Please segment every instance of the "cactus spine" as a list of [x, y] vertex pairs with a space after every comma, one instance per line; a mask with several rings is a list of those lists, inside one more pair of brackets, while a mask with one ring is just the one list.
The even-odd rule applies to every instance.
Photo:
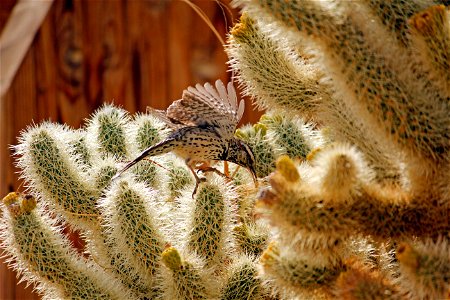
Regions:
[[[11, 194], [4, 197], [2, 222], [3, 246], [14, 267], [47, 298], [260, 299], [446, 299], [450, 290], [449, 249], [450, 155], [449, 63], [450, 27], [448, 8], [433, 0], [399, 1], [366, 0], [357, 2], [260, 0], [236, 0], [235, 4], [245, 12], [230, 33], [227, 48], [231, 64], [245, 93], [267, 111], [257, 124], [242, 126], [235, 135], [247, 143], [255, 156], [258, 187], [254, 186], [245, 170], [233, 165], [228, 168], [231, 178], [208, 174], [192, 199], [193, 176], [171, 153], [140, 163], [117, 181], [110, 180], [122, 164], [147, 147], [163, 139], [167, 131], [162, 124], [147, 114], [129, 115], [123, 110], [107, 104], [95, 113], [85, 127], [77, 130], [48, 122], [24, 130], [15, 151], [23, 176], [34, 198]], [[55, 225], [64, 223], [80, 231], [88, 258], [81, 258]], [[219, 163], [216, 168], [225, 171]]]
[[[288, 297], [338, 297], [348, 299], [427, 299], [424, 291], [436, 299], [448, 297], [449, 281], [439, 276], [450, 273], [445, 268], [448, 250], [449, 210], [448, 175], [450, 112], [448, 105], [450, 24], [448, 9], [436, 1], [383, 1], [373, 0], [357, 2], [257, 0], [238, 0], [234, 2], [245, 12], [231, 33], [227, 50], [231, 58], [231, 63], [245, 92], [259, 105], [285, 115], [296, 115], [319, 122], [326, 142], [308, 154], [306, 162], [278, 156], [275, 171], [268, 179], [270, 184], [260, 191], [256, 205], [260, 213], [267, 218], [278, 233], [260, 258], [263, 268], [262, 278], [289, 291]], [[286, 266], [302, 268], [299, 256], [314, 270], [322, 270], [325, 281], [313, 288], [305, 282], [294, 283], [288, 274], [308, 274], [307, 268], [292, 273], [280, 268], [284, 260], [298, 260]], [[394, 250], [398, 264], [392, 259], [373, 260], [370, 253], [380, 251], [391, 242], [400, 243], [400, 247]], [[362, 237], [371, 237], [365, 244], [354, 243]]]

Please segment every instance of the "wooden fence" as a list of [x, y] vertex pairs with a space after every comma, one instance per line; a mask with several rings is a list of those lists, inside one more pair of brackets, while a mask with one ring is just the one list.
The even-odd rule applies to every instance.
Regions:
[[[0, 101], [0, 195], [16, 190], [21, 183], [13, 163], [9, 146], [17, 143], [17, 135], [29, 124], [50, 120], [78, 127], [97, 108], [106, 102], [113, 102], [131, 112], [144, 111], [146, 107], [165, 108], [174, 100], [179, 99], [183, 89], [190, 85], [218, 79], [227, 80], [227, 57], [221, 44], [201, 18], [184, 1], [150, 0], [56, 0], [39, 30], [8, 92]], [[16, 275], [0, 260], [0, 299], [38, 299], [24, 283], [17, 285]], [[224, 38], [227, 30], [237, 18], [236, 10], [232, 17], [213, 0], [194, 1], [206, 14]], [[2, 29], [16, 0], [4, 0], [0, 6], [0, 29]], [[249, 100], [243, 122], [256, 121], [261, 113], [253, 111]]]

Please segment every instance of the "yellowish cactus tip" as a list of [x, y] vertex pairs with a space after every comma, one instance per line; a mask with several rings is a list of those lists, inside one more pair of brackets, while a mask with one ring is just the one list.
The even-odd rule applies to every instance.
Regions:
[[284, 118], [280, 115], [274, 115], [272, 118], [273, 121], [277, 123], [282, 123], [283, 119]]
[[22, 199], [21, 208], [22, 212], [26, 213], [30, 213], [36, 206], [36, 200], [33, 196], [29, 195], [27, 195]]
[[266, 135], [267, 131], [267, 126], [261, 123], [257, 123], [253, 125], [254, 130], [257, 132], [259, 131], [260, 132], [262, 136]]
[[419, 32], [423, 34], [430, 35], [434, 35], [435, 33], [436, 26], [442, 25], [444, 19], [445, 9], [445, 5], [437, 5], [428, 8], [424, 11], [418, 13], [412, 17], [409, 22], [411, 26]]
[[268, 114], [264, 114], [260, 117], [259, 122], [264, 123], [271, 120], [272, 119], [271, 116], [267, 115]]
[[382, 299], [386, 298], [394, 299], [398, 298], [398, 292], [391, 282], [383, 277], [381, 273], [368, 267], [354, 258], [345, 261], [345, 271], [340, 273], [336, 281], [336, 297], [340, 299]]
[[279, 249], [277, 245], [273, 240], [272, 242], [270, 242], [267, 248], [262, 254], [260, 258], [260, 261], [263, 266], [269, 266], [273, 264], [277, 259], [277, 258], [279, 255]]
[[314, 149], [309, 152], [306, 157], [307, 161], [311, 162], [312, 161], [316, 158], [318, 153], [323, 149], [319, 147], [318, 147]]
[[235, 25], [230, 32], [232, 36], [237, 37], [237, 38], [245, 36], [245, 35], [248, 30], [249, 26], [251, 27], [252, 26], [254, 22], [253, 21], [248, 15], [248, 14], [244, 12], [241, 16], [240, 18], [240, 22]]
[[287, 155], [282, 155], [277, 159], [276, 164], [277, 171], [281, 173], [286, 180], [293, 183], [298, 181], [300, 178], [300, 176], [294, 163]]
[[398, 246], [396, 254], [397, 258], [402, 265], [415, 269], [418, 268], [419, 264], [418, 255], [410, 245], [406, 243], [402, 243]]
[[235, 132], [235, 135], [237, 138], [244, 139], [248, 136], [240, 129], [237, 129]]
[[5, 205], [8, 206], [14, 203], [18, 202], [19, 196], [20, 196], [19, 193], [15, 192], [11, 192], [7, 194], [2, 200]]
[[162, 256], [162, 260], [165, 265], [170, 269], [175, 271], [181, 269], [181, 268], [183, 264], [181, 257], [177, 249], [173, 247], [169, 247], [163, 251]]

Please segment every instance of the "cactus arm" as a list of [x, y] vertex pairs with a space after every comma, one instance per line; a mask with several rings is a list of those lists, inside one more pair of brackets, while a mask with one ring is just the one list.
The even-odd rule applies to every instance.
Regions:
[[162, 226], [158, 226], [157, 213], [149, 204], [155, 198], [154, 194], [149, 192], [145, 185], [136, 182], [130, 179], [126, 180], [124, 179], [114, 183], [112, 187], [99, 204], [103, 212], [103, 226], [108, 234], [108, 239], [114, 240], [117, 245], [117, 251], [122, 254], [134, 271], [138, 273], [151, 288], [151, 284], [155, 277], [160, 261], [160, 256], [166, 243], [160, 230]]
[[70, 246], [70, 242], [60, 232], [61, 228], [56, 225], [55, 221], [36, 207], [36, 200], [32, 197], [16, 195], [16, 201], [7, 204], [1, 226], [3, 246], [10, 257], [10, 261], [15, 269], [22, 273], [25, 279], [36, 284], [38, 291], [48, 298], [60, 298], [83, 299], [91, 298], [102, 299], [132, 299], [132, 294], [115, 279], [90, 262], [78, 255], [75, 249]]
[[92, 183], [87, 178], [81, 167], [69, 153], [65, 141], [65, 137], [72, 134], [67, 128], [52, 124], [46, 123], [38, 127], [30, 127], [22, 135], [20, 139], [20, 144], [15, 148], [16, 154], [20, 156], [18, 162], [22, 169], [22, 175], [25, 179], [27, 183], [40, 193], [43, 199], [56, 208], [58, 213], [62, 215], [77, 228], [88, 228], [99, 214], [95, 204], [96, 199], [99, 195]]
[[230, 62], [232, 68], [240, 73], [238, 78], [245, 87], [245, 94], [252, 96], [259, 107], [264, 108], [270, 107], [275, 108], [293, 109], [313, 117], [321, 102], [328, 102], [331, 94], [324, 86], [319, 83], [322, 75], [300, 57], [292, 52], [288, 54], [282, 47], [281, 43], [277, 43], [261, 31], [255, 21], [244, 13], [240, 21], [231, 32], [227, 52], [233, 58]]

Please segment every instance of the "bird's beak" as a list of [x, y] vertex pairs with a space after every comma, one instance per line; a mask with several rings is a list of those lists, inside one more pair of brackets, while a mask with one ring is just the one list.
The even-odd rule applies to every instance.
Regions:
[[252, 176], [255, 186], [256, 187], [258, 187], [258, 183], [257, 179], [256, 172], [253, 167], [249, 167], [248, 169], [250, 172]]

